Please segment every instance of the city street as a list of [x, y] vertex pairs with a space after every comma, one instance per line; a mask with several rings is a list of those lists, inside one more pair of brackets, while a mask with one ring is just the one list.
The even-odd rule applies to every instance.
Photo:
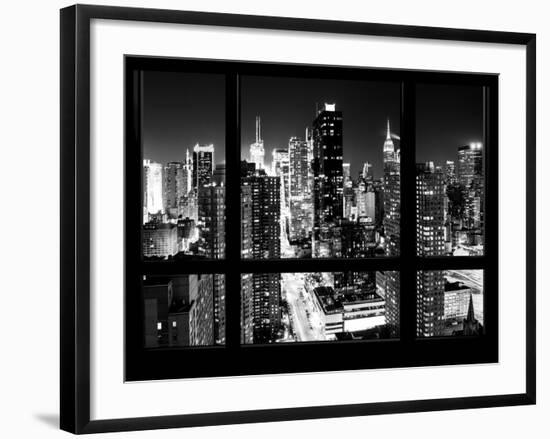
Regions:
[[309, 294], [304, 290], [305, 278], [303, 273], [285, 273], [281, 275], [282, 288], [288, 304], [290, 317], [290, 323], [296, 335], [298, 341], [304, 342], [311, 341], [321, 341], [325, 340], [319, 320], [315, 318], [316, 324], [312, 327], [308, 313], [311, 317], [313, 311], [309, 301], [301, 297], [300, 293], [303, 292], [304, 297]]

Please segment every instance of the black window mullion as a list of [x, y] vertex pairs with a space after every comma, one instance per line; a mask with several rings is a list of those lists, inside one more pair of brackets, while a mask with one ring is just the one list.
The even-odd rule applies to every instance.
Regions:
[[306, 272], [341, 272], [352, 271], [356, 272], [375, 271], [395, 271], [400, 269], [400, 257], [389, 257], [387, 258], [365, 258], [361, 259], [357, 258], [347, 259], [334, 258], [282, 259], [245, 259], [241, 261], [241, 268], [244, 273], [283, 273]]
[[416, 269], [421, 271], [426, 270], [454, 270], [477, 269], [485, 269], [488, 265], [490, 261], [486, 256], [455, 256], [451, 257], [447, 256], [439, 256], [437, 257], [417, 257], [416, 264]]
[[400, 336], [403, 343], [408, 344], [414, 341], [416, 330], [416, 203], [416, 178], [415, 174], [416, 166], [416, 86], [414, 80], [405, 80], [402, 85], [401, 120], [401, 142], [400, 161], [401, 183], [401, 214], [400, 223], [401, 227], [400, 246], [400, 253], [402, 260], [400, 276]]
[[226, 341], [226, 346], [230, 349], [240, 348], [240, 296], [241, 288], [240, 281], [241, 263], [240, 208], [241, 204], [240, 193], [240, 94], [239, 88], [240, 78], [236, 70], [226, 74], [226, 166], [226, 222], [225, 227], [226, 261], [224, 265], [225, 281]]

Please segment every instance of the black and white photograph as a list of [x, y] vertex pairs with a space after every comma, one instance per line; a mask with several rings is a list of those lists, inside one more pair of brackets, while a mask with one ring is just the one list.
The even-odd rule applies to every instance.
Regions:
[[[305, 78], [244, 76], [241, 81], [241, 257], [254, 259], [369, 258], [399, 256], [400, 247], [401, 180], [400, 163], [401, 141], [399, 133], [401, 102], [399, 83]], [[224, 80], [223, 75], [146, 71], [143, 80], [143, 259], [151, 261], [225, 259], [225, 157]], [[421, 85], [417, 87], [416, 239], [418, 256], [483, 256], [484, 204], [483, 87], [475, 86]], [[249, 344], [391, 338], [399, 336], [400, 275], [396, 272], [243, 273], [241, 277], [241, 343]], [[186, 294], [180, 294], [181, 284], [170, 278], [144, 278], [143, 288], [146, 347], [216, 345], [225, 342], [225, 284], [223, 274], [195, 274], [186, 276]], [[483, 270], [418, 272], [417, 277], [417, 337], [483, 334]], [[187, 313], [187, 320], [176, 322], [188, 334], [203, 332], [207, 335], [184, 338], [172, 335], [176, 327], [175, 314]], [[464, 319], [478, 315], [476, 330], [463, 330]], [[194, 311], [198, 306], [211, 312]]]
[[[536, 368], [536, 126], [535, 34], [506, 22], [503, 4], [496, 15], [481, 5], [440, 14], [420, 4], [355, 7], [357, 15], [346, 13], [346, 7], [324, 9], [323, 2], [264, 15], [230, 12], [236, 5], [201, 12], [198, 5], [187, 10], [74, 5], [61, 10], [60, 66], [61, 178], [60, 362], [61, 429], [76, 433], [87, 433], [274, 422], [272, 435], [281, 437], [276, 423], [330, 417], [325, 435], [340, 434], [329, 426], [341, 417], [438, 411], [442, 422], [418, 422], [398, 423], [402, 432], [450, 431], [447, 425], [457, 425], [451, 410], [535, 404]], [[387, 425], [374, 419], [368, 434], [387, 435]], [[39, 343], [32, 356], [53, 348], [47, 343]], [[467, 428], [490, 435], [478, 422]]]

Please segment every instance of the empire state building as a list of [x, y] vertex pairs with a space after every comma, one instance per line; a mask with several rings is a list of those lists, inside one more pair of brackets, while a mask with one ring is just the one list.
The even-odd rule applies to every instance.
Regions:
[[[400, 247], [400, 149], [396, 150], [391, 136], [390, 123], [388, 118], [386, 138], [383, 147], [384, 169], [384, 214], [383, 223], [386, 239], [386, 256], [395, 256], [399, 255]], [[400, 283], [398, 272], [386, 272], [385, 292], [386, 310], [386, 321], [393, 335], [397, 335], [399, 331]]]

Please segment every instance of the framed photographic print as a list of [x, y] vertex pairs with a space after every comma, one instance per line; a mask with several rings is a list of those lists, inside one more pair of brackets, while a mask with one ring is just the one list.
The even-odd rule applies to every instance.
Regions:
[[527, 34], [192, 12], [76, 5], [61, 11], [62, 225], [61, 350], [61, 427], [69, 432], [84, 433], [527, 404], [535, 403], [535, 35]]

